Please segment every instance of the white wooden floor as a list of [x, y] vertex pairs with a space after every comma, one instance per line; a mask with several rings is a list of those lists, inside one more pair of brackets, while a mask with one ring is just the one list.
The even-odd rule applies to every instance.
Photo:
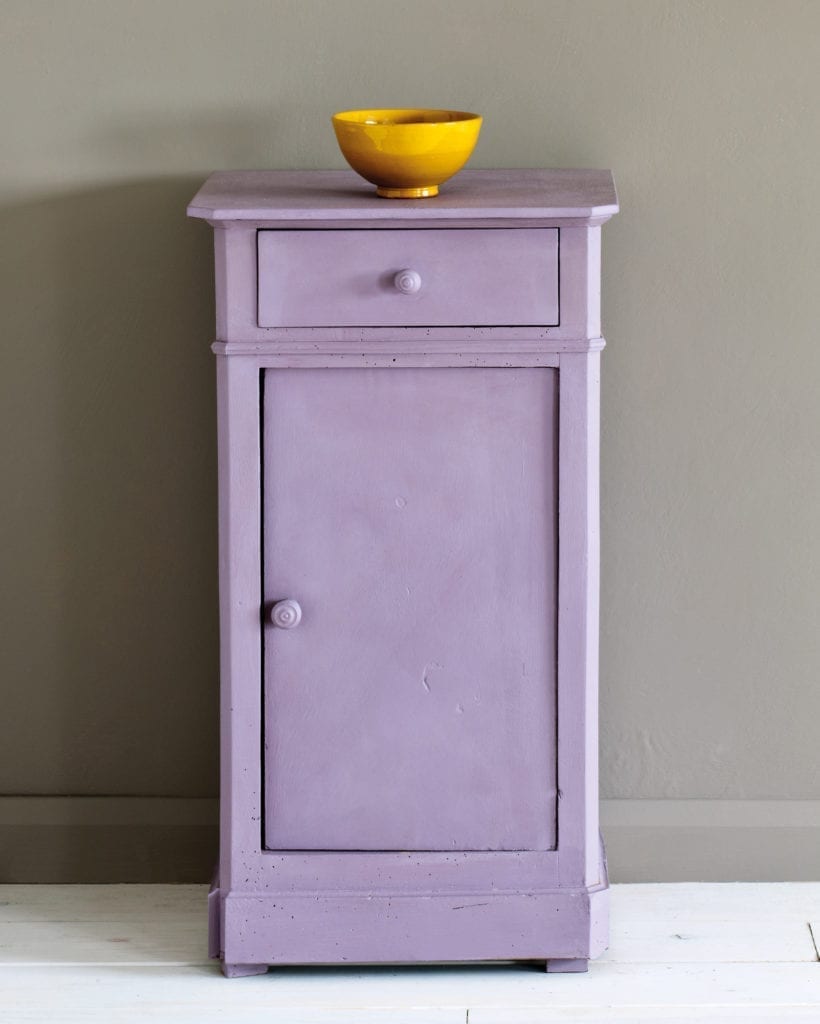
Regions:
[[262, 976], [227, 981], [206, 954], [205, 886], [0, 886], [0, 1020], [1, 1024], [85, 1022], [223, 1022], [234, 1024], [513, 1024], [561, 1021], [706, 1021], [710, 1022], [820, 1020], [820, 883], [623, 885], [613, 887], [611, 950], [584, 975], [548, 975], [519, 964], [465, 967], [274, 969]]

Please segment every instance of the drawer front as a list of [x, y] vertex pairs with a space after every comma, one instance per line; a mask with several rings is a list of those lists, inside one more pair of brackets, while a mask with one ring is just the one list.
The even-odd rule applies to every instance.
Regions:
[[382, 326], [549, 326], [558, 324], [558, 228], [535, 229], [261, 230], [258, 234], [258, 320], [261, 327]]

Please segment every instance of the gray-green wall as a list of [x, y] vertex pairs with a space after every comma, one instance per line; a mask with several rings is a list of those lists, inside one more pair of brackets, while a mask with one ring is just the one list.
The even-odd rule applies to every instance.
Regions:
[[328, 119], [334, 109], [379, 105], [445, 106], [480, 111], [486, 120], [472, 166], [612, 166], [623, 212], [604, 228], [603, 549], [601, 692], [603, 815], [615, 878], [811, 878], [820, 872], [820, 629], [817, 622], [820, 585], [820, 259], [820, 4], [813, 0], [416, 0], [411, 4], [387, 0], [4, 0], [0, 5], [0, 416], [0, 688], [0, 879], [204, 878], [213, 854], [217, 768], [215, 506], [210, 229], [184, 219], [185, 204], [208, 172], [221, 167], [342, 167]]

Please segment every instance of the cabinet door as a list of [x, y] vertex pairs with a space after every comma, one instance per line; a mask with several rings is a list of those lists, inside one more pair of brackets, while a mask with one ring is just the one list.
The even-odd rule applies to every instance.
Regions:
[[555, 847], [556, 793], [557, 371], [544, 368], [267, 369], [263, 383], [263, 592], [267, 612], [275, 601], [294, 599], [302, 608], [296, 629], [264, 624], [264, 837], [268, 849], [339, 850], [547, 850]]

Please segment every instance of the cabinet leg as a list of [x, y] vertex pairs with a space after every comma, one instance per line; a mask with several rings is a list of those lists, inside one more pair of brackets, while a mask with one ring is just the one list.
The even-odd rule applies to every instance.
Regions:
[[546, 973], [574, 973], [587, 972], [589, 961], [584, 957], [579, 959], [548, 959], [546, 962]]
[[227, 978], [235, 978], [267, 973], [268, 965], [264, 964], [239, 964], [227, 963], [223, 961], [221, 965], [223, 975]]

